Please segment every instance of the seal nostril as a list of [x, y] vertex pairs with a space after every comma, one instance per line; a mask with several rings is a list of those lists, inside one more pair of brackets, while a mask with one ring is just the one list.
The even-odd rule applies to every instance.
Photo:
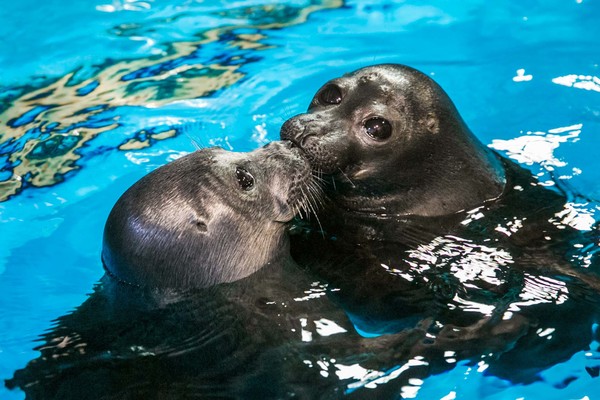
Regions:
[[308, 138], [312, 137], [314, 135], [307, 135], [303, 137], [302, 138], [300, 143], [300, 147], [304, 147]]
[[207, 225], [201, 221], [195, 221], [194, 224], [198, 231], [203, 233], [207, 232]]
[[281, 128], [280, 133], [280, 139], [285, 140], [291, 140], [292, 136], [293, 136], [292, 131], [293, 133], [292, 123], [292, 119], [285, 121]]
[[286, 121], [282, 126], [280, 132], [280, 138], [283, 140], [290, 140], [295, 143], [298, 144], [299, 139], [303, 136], [306, 129], [306, 124], [311, 121], [306, 121], [305, 118], [300, 118], [303, 116], [296, 116]]

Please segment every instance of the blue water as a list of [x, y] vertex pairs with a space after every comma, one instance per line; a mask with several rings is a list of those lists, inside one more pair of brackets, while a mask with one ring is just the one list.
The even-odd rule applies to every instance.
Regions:
[[[316, 89], [329, 79], [369, 64], [388, 62], [408, 64], [432, 76], [446, 90], [477, 137], [539, 174], [541, 181], [557, 179], [581, 195], [574, 203], [574, 226], [584, 231], [600, 218], [600, 174], [598, 159], [600, 146], [600, 7], [593, 1], [501, 1], [492, 3], [479, 0], [456, 2], [376, 1], [322, 2], [288, 1], [185, 1], [85, 0], [76, 2], [23, 0], [3, 3], [0, 9], [0, 326], [0, 379], [5, 379], [36, 356], [34, 340], [60, 316], [82, 303], [104, 271], [99, 258], [103, 225], [113, 203], [127, 187], [151, 170], [199, 146], [219, 145], [235, 151], [248, 151], [278, 137], [281, 124], [288, 118], [305, 110]], [[544, 381], [517, 387], [463, 364], [446, 373], [415, 383], [417, 398], [564, 399], [600, 398], [599, 381], [582, 372], [598, 352], [578, 352], [568, 361], [543, 372]], [[20, 399], [23, 394], [0, 387], [0, 399]], [[557, 384], [572, 375], [579, 377], [565, 387]]]

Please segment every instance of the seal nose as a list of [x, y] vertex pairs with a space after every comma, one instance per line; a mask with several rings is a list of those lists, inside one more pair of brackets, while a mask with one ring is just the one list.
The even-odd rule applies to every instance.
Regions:
[[288, 140], [295, 144], [295, 145], [299, 146], [302, 140], [302, 136], [304, 132], [304, 129], [300, 123], [297, 116], [287, 120], [282, 126], [280, 132], [280, 136], [281, 140]]
[[294, 133], [293, 123], [294, 125], [293, 119], [287, 119], [289, 120], [285, 121], [280, 130], [280, 139], [283, 140], [293, 140], [291, 139], [295, 136]]

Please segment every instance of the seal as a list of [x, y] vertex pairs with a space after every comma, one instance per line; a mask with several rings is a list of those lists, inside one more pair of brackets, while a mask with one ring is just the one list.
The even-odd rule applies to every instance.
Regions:
[[[291, 255], [297, 263], [339, 290], [332, 294], [351, 319], [357, 331], [368, 336], [383, 335], [404, 329], [418, 321], [434, 321], [427, 328], [431, 338], [443, 348], [445, 339], [438, 327], [450, 328], [451, 336], [463, 344], [470, 341], [485, 354], [490, 343], [502, 349], [487, 371], [520, 383], [534, 380], [538, 372], [586, 348], [595, 336], [590, 328], [598, 321], [600, 288], [600, 260], [591, 254], [584, 265], [572, 248], [597, 248], [598, 228], [587, 234], [572, 228], [567, 218], [568, 199], [578, 197], [557, 184], [553, 191], [540, 184], [530, 172], [487, 148], [474, 136], [443, 89], [426, 75], [407, 66], [387, 64], [363, 68], [325, 83], [314, 96], [306, 113], [291, 118], [282, 125], [281, 138], [293, 141], [304, 152], [316, 173], [324, 177], [325, 207], [319, 214], [323, 227], [304, 224], [291, 235]], [[553, 331], [552, 338], [539, 338], [538, 331], [559, 326], [562, 319], [574, 323]], [[552, 302], [546, 301], [549, 291], [540, 296], [537, 287], [554, 287]], [[422, 352], [432, 367], [437, 362]], [[465, 357], [464, 348], [456, 352], [458, 358]], [[585, 310], [573, 321], [575, 310]]]
[[314, 95], [307, 113], [296, 116], [285, 122], [281, 130], [281, 138], [291, 140], [304, 150], [314, 169], [332, 177], [335, 189], [328, 194], [335, 204], [351, 211], [384, 214], [431, 216], [445, 215], [474, 207], [501, 194], [505, 184], [503, 167], [498, 156], [486, 147], [472, 134], [449, 97], [438, 84], [421, 72], [403, 65], [386, 64], [366, 67], [328, 82]]
[[102, 258], [107, 273], [121, 281], [142, 287], [185, 289], [195, 287], [207, 287], [244, 278], [267, 265], [290, 254], [285, 225], [298, 213], [309, 206], [309, 195], [318, 189], [313, 181], [310, 166], [290, 142], [274, 142], [250, 153], [236, 153], [217, 148], [199, 150], [161, 167], [142, 178], [123, 194], [112, 209], [105, 224]]

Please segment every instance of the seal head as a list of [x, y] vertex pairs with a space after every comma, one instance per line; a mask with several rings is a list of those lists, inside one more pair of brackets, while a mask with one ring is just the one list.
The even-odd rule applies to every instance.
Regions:
[[286, 225], [306, 204], [308, 191], [314, 190], [311, 170], [307, 162], [290, 142], [275, 142], [249, 153], [228, 152], [218, 148], [204, 149], [187, 155], [148, 174], [126, 191], [112, 209], [105, 226], [102, 257], [108, 274], [124, 282], [144, 287], [185, 289], [195, 287], [208, 287], [219, 283], [236, 281], [249, 275], [266, 265], [289, 255]]
[[393, 64], [383, 64], [364, 68], [328, 82], [314, 96], [307, 113], [296, 116], [285, 122], [281, 130], [281, 138], [293, 141], [303, 150], [316, 171], [331, 177], [333, 184], [328, 194], [336, 205], [350, 211], [394, 215], [440, 216], [471, 208], [502, 194], [505, 181], [503, 168], [498, 156], [486, 147], [471, 133], [448, 96], [434, 81], [422, 73], [406, 66]]

